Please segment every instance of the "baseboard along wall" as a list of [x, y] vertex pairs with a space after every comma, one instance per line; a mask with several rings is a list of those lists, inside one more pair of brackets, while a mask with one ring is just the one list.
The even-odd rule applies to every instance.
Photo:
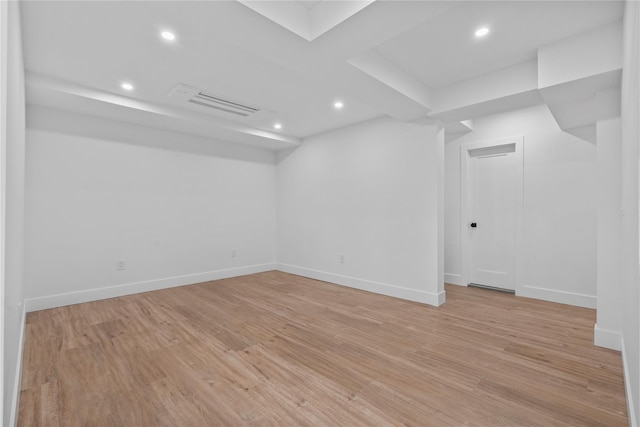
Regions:
[[105, 299], [174, 287], [252, 274], [276, 269], [276, 263], [261, 264], [213, 271], [153, 280], [132, 283], [98, 288], [34, 298], [25, 300], [25, 307], [28, 312]]
[[26, 321], [26, 308], [23, 304], [21, 316], [19, 339], [18, 345], [19, 345], [17, 357], [17, 364], [15, 372], [15, 377], [14, 388], [12, 391], [12, 407], [7, 409], [11, 410], [9, 425], [14, 427], [17, 426], [17, 421], [20, 396], [21, 382], [22, 366]]
[[599, 328], [597, 323], [594, 327], [594, 344], [601, 347], [608, 348], [613, 350], [622, 351], [622, 346], [621, 342], [622, 340], [622, 336], [620, 332]]
[[310, 278], [362, 290], [403, 299], [419, 302], [435, 306], [439, 306], [445, 302], [445, 292], [435, 293], [406, 288], [378, 282], [330, 273], [282, 263], [277, 263], [277, 270]]
[[597, 307], [597, 296], [568, 292], [542, 288], [528, 286], [524, 286], [520, 289], [516, 289], [516, 295], [519, 296], [533, 298], [553, 302], [594, 309]]
[[458, 274], [448, 273], [444, 273], [444, 279], [445, 283], [461, 286], [467, 286], [467, 284], [463, 282], [463, 280], [462, 275]]

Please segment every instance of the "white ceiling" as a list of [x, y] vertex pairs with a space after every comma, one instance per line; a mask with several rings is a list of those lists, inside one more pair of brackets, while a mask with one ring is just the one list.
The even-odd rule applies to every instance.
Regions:
[[[109, 109], [118, 107], [118, 119], [135, 121], [136, 114], [122, 115], [123, 106], [150, 113], [163, 109], [163, 114], [203, 122], [210, 113], [195, 106], [180, 105], [167, 98], [167, 93], [179, 83], [195, 86], [214, 94], [267, 110], [260, 120], [216, 117], [214, 123], [229, 122], [228, 129], [269, 138], [280, 148], [305, 137], [385, 115], [405, 118], [424, 117], [430, 109], [419, 99], [406, 96], [384, 80], [353, 65], [355, 57], [385, 60], [385, 66], [427, 91], [533, 59], [538, 47], [622, 19], [622, 2], [602, 1], [510, 1], [472, 2], [392, 1], [377, 0], [310, 42], [237, 1], [68, 1], [28, 1], [22, 3], [25, 64], [30, 81], [38, 81], [27, 93], [31, 104], [53, 105], [90, 114], [109, 116]], [[472, 34], [478, 25], [489, 24], [493, 32], [484, 40], [474, 40]], [[176, 33], [177, 41], [169, 44], [159, 38], [159, 31], [169, 29]], [[136, 89], [129, 93], [119, 88], [122, 81], [131, 81]], [[319, 11], [318, 1], [301, 1], [307, 9]], [[332, 105], [339, 98], [346, 106], [342, 111], [333, 110]], [[277, 120], [283, 127], [279, 132], [272, 128]], [[321, 5], [326, 11], [333, 2], [327, 1]]]
[[[622, 3], [590, 1], [498, 1], [466, 3], [447, 11], [436, 19], [415, 28], [376, 47], [376, 51], [416, 78], [428, 87], [439, 88], [480, 75], [498, 70], [536, 58], [537, 48], [551, 43], [621, 19]], [[491, 28], [491, 32], [484, 40], [477, 40], [473, 35], [473, 30], [485, 24]]]
[[307, 9], [309, 10], [313, 9], [316, 5], [320, 3], [323, 0], [295, 0]]

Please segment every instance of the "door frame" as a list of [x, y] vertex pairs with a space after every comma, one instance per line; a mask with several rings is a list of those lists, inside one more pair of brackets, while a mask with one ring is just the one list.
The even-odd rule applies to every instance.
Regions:
[[461, 261], [461, 274], [462, 284], [467, 287], [470, 282], [470, 261], [471, 251], [469, 226], [470, 220], [471, 203], [470, 166], [470, 158], [469, 151], [511, 144], [515, 144], [516, 168], [515, 235], [515, 264], [514, 269], [516, 295], [521, 294], [524, 286], [523, 280], [524, 264], [524, 198], [523, 194], [524, 176], [524, 140], [523, 136], [510, 137], [460, 144], [460, 209]]

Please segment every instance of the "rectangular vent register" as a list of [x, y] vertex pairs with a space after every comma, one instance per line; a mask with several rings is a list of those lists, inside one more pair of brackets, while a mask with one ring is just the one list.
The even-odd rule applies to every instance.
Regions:
[[171, 99], [183, 103], [190, 103], [201, 107], [210, 109], [218, 115], [234, 117], [250, 117], [259, 113], [261, 109], [215, 95], [185, 84], [178, 84], [175, 88], [171, 90], [167, 96]]

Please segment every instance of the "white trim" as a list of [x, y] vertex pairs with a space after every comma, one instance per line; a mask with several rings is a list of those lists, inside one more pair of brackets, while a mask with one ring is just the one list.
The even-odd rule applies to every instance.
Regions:
[[469, 164], [469, 150], [512, 144], [515, 144], [516, 166], [516, 198], [515, 221], [516, 225], [515, 264], [515, 287], [516, 293], [523, 288], [524, 257], [524, 136], [513, 136], [513, 137], [494, 139], [483, 141], [460, 144], [460, 192], [461, 196], [460, 203], [461, 257], [461, 284], [466, 285], [470, 283], [470, 248], [469, 227], [470, 197], [468, 172]]
[[287, 264], [277, 263], [277, 270], [335, 284], [407, 300], [419, 302], [435, 306], [441, 305], [445, 302], [446, 296], [445, 291], [434, 293], [377, 282], [325, 272]]
[[23, 355], [24, 339], [26, 324], [26, 311], [24, 306], [21, 314], [20, 329], [17, 356], [15, 377], [14, 384], [14, 389], [12, 392], [12, 405], [10, 409], [11, 412], [9, 420], [9, 426], [17, 426], [21, 384], [22, 364]]
[[635, 413], [635, 408], [632, 399], [631, 379], [629, 375], [628, 365], [628, 361], [626, 355], [624, 340], [624, 336], [621, 336], [620, 340], [622, 360], [624, 381], [625, 385], [626, 398], [627, 402], [627, 411], [629, 423], [629, 427], [638, 427], [638, 425]]
[[597, 323], [594, 327], [594, 344], [598, 346], [614, 350], [621, 351], [621, 341], [622, 337], [620, 332], [599, 328]]
[[596, 309], [597, 303], [597, 298], [596, 296], [570, 292], [527, 286], [522, 286], [515, 291], [517, 296], [532, 298], [553, 302], [571, 305], [588, 308]]
[[236, 268], [226, 269], [194, 274], [166, 278], [105, 287], [27, 299], [25, 301], [25, 310], [29, 312], [63, 306], [99, 300], [168, 288], [227, 278], [274, 270], [276, 269], [276, 263], [267, 263]]
[[450, 284], [462, 286], [466, 286], [469, 284], [464, 282], [462, 275], [458, 274], [448, 273], [444, 273], [444, 279], [445, 283]]

